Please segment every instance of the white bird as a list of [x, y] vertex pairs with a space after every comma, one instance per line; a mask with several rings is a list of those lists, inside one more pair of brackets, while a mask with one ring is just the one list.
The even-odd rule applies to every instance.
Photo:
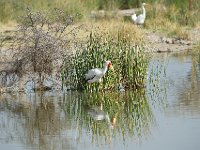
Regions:
[[105, 63], [104, 68], [96, 68], [89, 70], [87, 74], [85, 74], [85, 79], [87, 83], [101, 82], [103, 76], [104, 76], [108, 69], [109, 67], [112, 71], [113, 69], [113, 67], [111, 61], [105, 61]]
[[144, 24], [144, 23], [146, 16], [146, 12], [144, 7], [146, 4], [147, 3], [142, 3], [142, 7], [143, 13], [137, 16], [136, 16], [135, 12], [131, 17], [132, 19], [135, 24], [140, 25]]

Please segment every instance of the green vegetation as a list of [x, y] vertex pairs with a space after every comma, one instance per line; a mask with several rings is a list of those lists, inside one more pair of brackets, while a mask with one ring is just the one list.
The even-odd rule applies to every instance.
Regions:
[[[83, 22], [79, 22], [72, 26], [67, 29], [75, 28], [76, 25], [85, 24], [88, 31], [91, 32], [90, 37], [84, 39], [84, 44], [82, 44], [87, 46], [77, 47], [70, 48], [62, 46], [62, 50], [70, 50], [63, 55], [67, 55], [68, 52], [75, 50], [75, 55], [65, 58], [61, 74], [65, 85], [69, 85], [76, 89], [86, 89], [90, 91], [97, 91], [115, 89], [121, 82], [127, 89], [136, 89], [144, 86], [147, 66], [147, 60], [145, 57], [143, 50], [143, 32], [131, 23], [127, 21], [122, 21], [122, 17], [117, 18], [112, 14], [110, 19], [102, 19], [93, 21], [89, 20], [90, 16], [92, 10], [98, 10], [102, 9], [109, 10], [116, 10], [116, 8], [124, 9], [127, 8], [139, 7], [141, 2], [138, 0], [134, 1], [114, 0], [109, 1], [105, 0], [46, 0], [42, 1], [36, 0], [21, 0], [17, 1], [13, 0], [2, 0], [0, 3], [0, 22], [8, 22], [11, 20], [16, 20], [23, 24], [17, 17], [24, 13], [24, 9], [30, 6], [34, 10], [44, 10], [42, 12], [48, 12], [48, 10], [61, 10], [56, 8], [60, 8], [64, 10], [64, 16], [76, 16], [76, 19], [82, 20]], [[174, 1], [170, 0], [149, 0], [145, 1], [150, 4], [147, 8], [147, 19], [144, 27], [151, 30], [162, 31], [166, 32], [169, 36], [175, 36], [181, 39], [189, 39], [189, 33], [185, 30], [185, 26], [197, 26], [199, 23], [200, 16], [198, 15], [200, 11], [198, 6], [200, 5], [198, 0], [193, 0], [193, 6], [191, 10], [187, 9], [189, 8], [187, 0], [182, 1], [178, 0]], [[97, 83], [90, 85], [86, 85], [83, 81], [86, 72], [90, 69], [102, 66], [105, 60], [111, 60], [115, 69], [115, 72], [108, 71], [102, 83]], [[37, 24], [48, 34], [49, 33], [46, 29], [48, 23]], [[78, 39], [76, 33], [72, 33], [73, 38], [67, 39], [71, 45], [74, 39]], [[57, 25], [61, 27], [63, 25], [55, 21], [50, 23], [53, 25]], [[113, 22], [122, 27], [111, 26]], [[40, 49], [42, 52], [44, 48], [35, 48], [37, 53]], [[98, 28], [90, 27], [96, 24], [98, 24]], [[81, 34], [82, 38], [86, 36], [84, 34], [88, 34], [88, 32]], [[48, 41], [45, 45], [52, 44], [52, 42]], [[68, 30], [60, 32], [64, 34], [68, 32]], [[20, 42], [27, 45], [26, 42]], [[39, 60], [37, 64], [41, 64]], [[51, 17], [51, 15], [45, 17]], [[37, 32], [38, 35], [41, 32]], [[53, 36], [50, 33], [49, 36]], [[57, 51], [56, 47], [54, 50]], [[26, 36], [24, 40], [26, 41]]]
[[[43, 1], [37, 0], [17, 0], [19, 1], [13, 0], [0, 0], [0, 22], [2, 23], [19, 22], [18, 17], [24, 14], [25, 10], [28, 6], [37, 11], [45, 11], [51, 9], [59, 8], [64, 10], [66, 14], [70, 15], [74, 15], [78, 16], [77, 19], [81, 20], [87, 23], [91, 22], [90, 18], [91, 16], [91, 11], [101, 10], [114, 10], [134, 8], [140, 8], [140, 4], [144, 1], [138, 0], [41, 0]], [[200, 27], [200, 0], [192, 0], [191, 7], [189, 4], [190, 0], [146, 0], [145, 2], [149, 4], [146, 8], [147, 12], [147, 18], [145, 24], [145, 28], [155, 31], [160, 31], [171, 37], [172, 36], [176, 37], [180, 39], [189, 39], [190, 37], [189, 33], [186, 30], [186, 28], [191, 27]], [[109, 12], [106, 11], [104, 17], [116, 18], [116, 13]], [[118, 20], [118, 24], [119, 22], [122, 20]]]
[[[121, 9], [126, 9], [140, 7], [140, 4], [144, 1], [138, 0], [41, 0], [17, 0], [19, 1], [13, 0], [0, 0], [0, 22], [7, 22], [11, 20], [17, 20], [17, 17], [23, 14], [27, 6], [29, 6], [38, 11], [50, 9], [57, 8], [63, 9], [69, 13], [75, 13], [80, 15], [80, 18], [84, 17], [88, 18], [92, 10], [98, 10], [102, 9], [106, 10]], [[199, 0], [193, 0], [191, 10], [189, 10], [189, 0], [146, 0], [145, 2], [150, 4], [150, 12], [147, 8], [148, 12], [147, 18], [154, 19], [161, 15], [165, 18], [173, 22], [177, 22], [182, 25], [195, 25], [200, 19], [199, 15], [200, 11], [200, 4]]]
[[[83, 50], [77, 50], [75, 56], [70, 59], [72, 60], [67, 60], [66, 64], [67, 64], [63, 71], [63, 77], [67, 77], [67, 83], [76, 89], [86, 89], [89, 91], [95, 91], [108, 90], [117, 88], [120, 82], [125, 88], [132, 89], [136, 89], [144, 86], [145, 79], [146, 75], [147, 64], [147, 60], [144, 55], [142, 46], [136, 46], [132, 45], [127, 37], [128, 35], [124, 36], [124, 32], [116, 31], [117, 38], [108, 33], [103, 33], [99, 34], [91, 33], [90, 35], [90, 39], [87, 44], [87, 47]], [[89, 69], [96, 68], [102, 68], [105, 60], [111, 60], [116, 71], [108, 71], [104, 78], [102, 83], [86, 84], [84, 81], [85, 75]]]
[[[15, 20], [14, 21], [18, 20], [18, 17], [24, 14], [25, 10], [26, 10], [27, 6], [32, 8], [33, 10], [38, 11], [45, 11], [51, 9], [57, 8], [65, 10], [68, 14], [79, 14], [81, 18], [81, 14], [86, 14], [88, 10], [92, 10], [88, 8], [90, 7], [94, 8], [95, 7], [91, 6], [92, 3], [88, 1], [88, 3], [81, 3], [81, 1], [77, 0], [73, 1], [73, 0], [33, 0], [17, 0], [19, 1], [13, 0], [1, 0], [0, 3], [0, 22], [4, 22], [4, 23]], [[87, 6], [87, 7], [85, 6], [86, 4]]]

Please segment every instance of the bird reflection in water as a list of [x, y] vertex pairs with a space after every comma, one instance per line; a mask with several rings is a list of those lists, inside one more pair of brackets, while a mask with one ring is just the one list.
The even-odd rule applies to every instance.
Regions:
[[108, 112], [103, 111], [103, 107], [102, 103], [100, 107], [95, 106], [97, 107], [92, 107], [92, 108], [88, 110], [88, 115], [96, 122], [100, 121], [101, 123], [101, 120], [103, 124], [103, 121], [106, 121], [108, 126], [107, 130], [108, 132], [107, 137], [107, 141], [108, 143], [106, 144], [111, 144], [112, 140], [113, 132], [113, 130], [115, 126], [117, 121], [117, 117], [118, 113], [116, 113], [110, 120], [110, 117], [108, 113]]
[[95, 121], [101, 121], [105, 120], [108, 124], [111, 129], [113, 129], [116, 123], [117, 118], [116, 120], [117, 115], [115, 114], [111, 120], [110, 117], [108, 113], [103, 111], [103, 107], [102, 103], [100, 107], [98, 107], [96, 106], [91, 108], [91, 109], [88, 110], [88, 115]]

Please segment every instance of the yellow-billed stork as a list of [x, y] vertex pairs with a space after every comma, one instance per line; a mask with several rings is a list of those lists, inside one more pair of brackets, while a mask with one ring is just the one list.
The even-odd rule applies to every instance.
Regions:
[[96, 68], [89, 70], [87, 74], [85, 74], [85, 79], [87, 83], [101, 82], [103, 76], [104, 76], [108, 69], [109, 67], [112, 71], [113, 69], [113, 67], [111, 61], [107, 60], [107, 62], [106, 60], [103, 68]]

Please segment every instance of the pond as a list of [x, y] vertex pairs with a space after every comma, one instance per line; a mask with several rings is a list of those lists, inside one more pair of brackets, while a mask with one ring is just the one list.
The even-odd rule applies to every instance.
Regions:
[[120, 150], [124, 149], [129, 150], [133, 149], [138, 150], [198, 150], [200, 147], [200, 88], [200, 61], [198, 55], [192, 55], [160, 54], [153, 57], [149, 63], [148, 80], [145, 90], [110, 93], [80, 93], [71, 91], [65, 92], [56, 92], [54, 91], [42, 93], [5, 93], [0, 95], [0, 145], [1, 149], [13, 149], [17, 150], [30, 149], [81, 149], [94, 150], [111, 149]]

